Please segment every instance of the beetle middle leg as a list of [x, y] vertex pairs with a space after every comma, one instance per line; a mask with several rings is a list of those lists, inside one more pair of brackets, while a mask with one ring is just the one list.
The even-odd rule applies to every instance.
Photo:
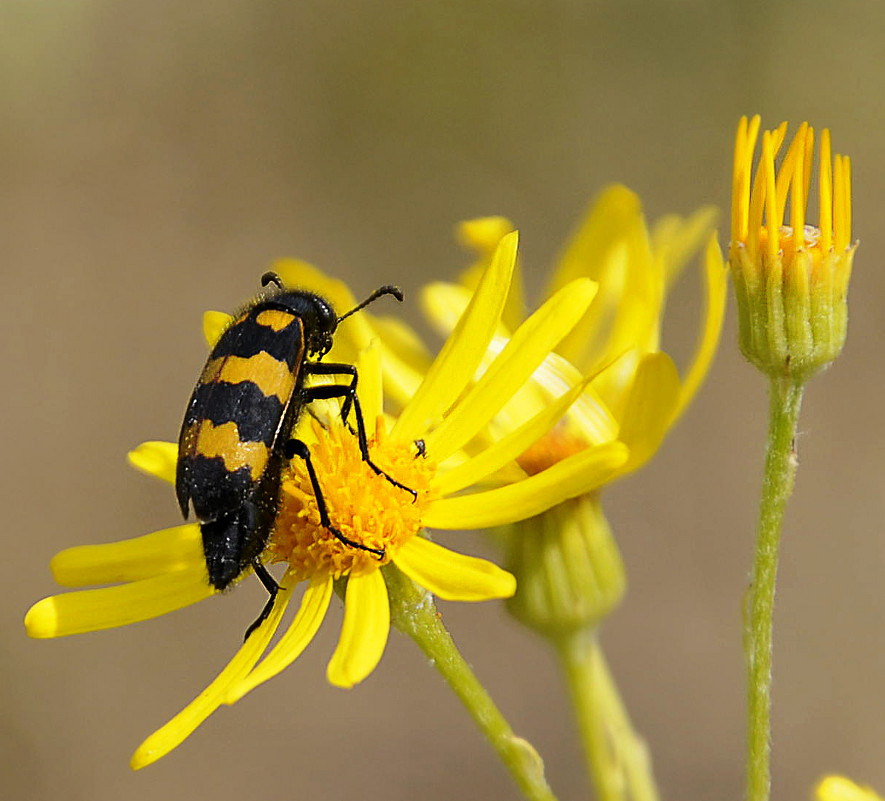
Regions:
[[351, 406], [354, 410], [357, 428], [356, 433], [362, 458], [376, 474], [383, 476], [393, 485], [409, 493], [417, 500], [417, 492], [399, 482], [380, 468], [371, 460], [368, 449], [368, 442], [362, 410], [356, 391], [358, 376], [356, 367], [352, 365], [331, 363], [315, 363], [307, 366], [306, 370], [315, 375], [349, 375], [353, 377], [349, 384], [318, 385], [301, 390], [305, 401], [345, 398], [341, 410], [342, 421], [346, 424]]
[[297, 455], [304, 461], [316, 500], [321, 525], [333, 534], [340, 542], [351, 547], [369, 552], [383, 559], [385, 555], [385, 550], [373, 548], [348, 538], [332, 525], [322, 491], [313, 465], [308, 447], [303, 441], [296, 439], [290, 439], [285, 443], [284, 450], [285, 458], [290, 459]]

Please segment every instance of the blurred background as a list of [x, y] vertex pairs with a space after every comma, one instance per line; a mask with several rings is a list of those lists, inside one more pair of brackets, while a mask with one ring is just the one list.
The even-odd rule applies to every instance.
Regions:
[[[803, 412], [798, 485], [787, 519], [776, 617], [774, 798], [804, 800], [823, 771], [840, 771], [885, 791], [885, 509], [881, 358], [885, 345], [883, 233], [872, 198], [885, 196], [885, 160], [882, 147], [885, 5], [865, 2], [479, 0], [420, 3], [389, 0], [217, 0], [213, 2], [4, 0], [0, 7], [0, 210], [4, 458], [0, 637], [0, 778], [3, 798], [125, 799], [266, 797], [396, 799], [517, 798], [516, 789], [466, 715], [411, 643], [393, 634], [381, 667], [349, 693], [327, 686], [323, 674], [340, 626], [333, 613], [309, 651], [280, 678], [212, 718], [176, 752], [136, 775], [127, 766], [133, 748], [202, 689], [233, 653], [264, 597], [256, 581], [222, 598], [137, 626], [54, 641], [28, 641], [21, 620], [30, 603], [54, 591], [47, 561], [61, 547], [130, 537], [178, 522], [172, 490], [126, 468], [125, 451], [144, 439], [176, 438], [183, 408], [205, 355], [200, 323], [204, 308], [233, 309], [256, 290], [259, 275], [276, 257], [297, 255], [348, 281], [357, 296], [387, 281], [406, 289], [405, 319], [420, 326], [416, 292], [427, 279], [453, 277], [469, 260], [451, 236], [457, 220], [503, 213], [518, 223], [529, 283], [536, 287], [590, 198], [607, 182], [622, 181], [642, 196], [649, 219], [715, 202], [727, 213], [733, 131], [740, 114], [760, 112], [769, 128], [784, 119], [832, 127], [835, 149], [853, 156], [856, 254], [848, 345], [840, 361], [811, 386]], [[739, 606], [749, 570], [767, 410], [765, 382], [738, 355], [731, 307], [720, 353], [697, 401], [650, 466], [606, 493], [606, 510], [624, 553], [631, 585], [627, 600], [606, 624], [602, 639], [637, 727], [650, 743], [664, 800], [741, 799], [745, 718]], [[561, 800], [588, 797], [571, 721], [552, 656], [492, 604], [440, 606], [452, 633], [516, 730], [537, 745]], [[667, 340], [686, 353], [698, 322], [692, 273], [669, 309]]]

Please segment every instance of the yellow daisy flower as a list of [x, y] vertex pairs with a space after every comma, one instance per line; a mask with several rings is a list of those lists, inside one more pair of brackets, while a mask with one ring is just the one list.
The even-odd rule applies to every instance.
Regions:
[[[384, 558], [346, 546], [320, 525], [316, 498], [301, 460], [295, 459], [283, 475], [281, 507], [264, 557], [287, 565], [273, 610], [214, 681], [193, 702], [140, 745], [131, 764], [140, 769], [174, 749], [222, 704], [231, 704], [290, 664], [312, 640], [328, 609], [335, 584], [344, 592], [344, 619], [340, 638], [327, 669], [329, 682], [348, 688], [363, 680], [380, 661], [388, 636], [390, 613], [384, 573], [396, 568], [426, 590], [446, 600], [476, 601], [513, 595], [514, 577], [489, 562], [455, 553], [420, 536], [422, 529], [466, 529], [505, 524], [543, 511], [577, 492], [606, 482], [627, 460], [627, 449], [617, 441], [577, 454], [544, 471], [492, 489], [476, 489], [489, 476], [546, 433], [583, 388], [579, 384], [501, 440], [467, 452], [463, 446], [485, 427], [583, 315], [597, 291], [594, 283], [584, 277], [571, 282], [528, 318], [475, 382], [474, 376], [498, 327], [516, 259], [517, 234], [503, 237], [454, 331], [396, 418], [385, 415], [382, 383], [383, 347], [372, 343], [359, 354], [359, 394], [365, 417], [376, 430], [369, 449], [375, 463], [417, 494], [416, 498], [372, 471], [360, 457], [355, 436], [341, 424], [337, 409], [325, 416], [321, 403], [310, 409], [322, 421], [307, 419], [298, 434], [307, 440], [331, 521], [348, 538], [384, 552]], [[208, 583], [198, 524], [187, 524], [122, 542], [67, 549], [52, 559], [52, 571], [59, 584], [74, 587], [102, 584], [115, 585], [51, 596], [33, 606], [24, 620], [31, 637], [47, 638], [113, 627], [152, 618], [207, 598], [214, 592]], [[148, 442], [129, 454], [131, 463], [172, 483], [178, 450], [174, 443]], [[298, 585], [306, 585], [292, 623], [270, 648]], [[225, 325], [223, 318], [210, 313], [203, 324], [211, 342]], [[354, 347], [355, 337], [341, 347]]]
[[[709, 206], [684, 219], [670, 214], [648, 230], [637, 195], [617, 184], [602, 191], [562, 253], [544, 295], [549, 296], [578, 277], [587, 277], [598, 283], [599, 292], [585, 315], [557, 347], [534, 379], [535, 398], [531, 398], [531, 385], [508, 409], [517, 417], [545, 402], [545, 397], [564, 383], [572, 386], [579, 375], [593, 377], [582, 398], [551, 433], [519, 461], [528, 472], [587, 445], [617, 438], [629, 446], [631, 456], [618, 475], [635, 470], [649, 459], [690, 402], [708, 370], [718, 342], [725, 308], [726, 272], [712, 226], [717, 212]], [[705, 307], [694, 357], [681, 377], [671, 358], [659, 348], [667, 295], [686, 265], [704, 244]], [[437, 283], [426, 288], [423, 299], [426, 312], [440, 330], [448, 330], [462, 310], [492, 242], [506, 227], [500, 218], [485, 218], [460, 224], [458, 237], [477, 251], [478, 261], [462, 275], [461, 286]], [[510, 330], [522, 320], [522, 290], [517, 276], [507, 307], [510, 316], [505, 322]], [[505, 415], [496, 420], [508, 426]]]

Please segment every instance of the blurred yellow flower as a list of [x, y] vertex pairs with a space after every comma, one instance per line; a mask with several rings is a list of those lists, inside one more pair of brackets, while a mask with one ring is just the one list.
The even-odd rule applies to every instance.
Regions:
[[[707, 207], [684, 219], [672, 214], [648, 230], [637, 195], [618, 184], [603, 191], [590, 208], [553, 270], [545, 295], [549, 296], [580, 276], [598, 282], [599, 292], [584, 316], [537, 371], [532, 382], [494, 421], [505, 430], [527, 413], [547, 403], [550, 395], [589, 377], [589, 384], [558, 426], [519, 460], [529, 474], [589, 445], [617, 439], [629, 446], [630, 456], [617, 475], [637, 469], [650, 458], [693, 397], [706, 374], [717, 345], [724, 313], [726, 273], [712, 227], [716, 210]], [[659, 349], [667, 295], [689, 260], [704, 245], [705, 309], [695, 355], [681, 378], [670, 356]], [[459, 239], [472, 245], [479, 260], [462, 276], [462, 286], [434, 283], [424, 291], [425, 310], [441, 331], [449, 330], [463, 309], [479, 271], [487, 262], [490, 240], [506, 229], [497, 217], [463, 222], [459, 229]], [[508, 315], [499, 334], [503, 337], [523, 318], [521, 281], [517, 276], [507, 306]]]
[[870, 788], [866, 786], [861, 786], [842, 776], [831, 775], [822, 779], [818, 784], [815, 790], [816, 801], [882, 801], [881, 797]]
[[[376, 430], [369, 449], [377, 465], [415, 491], [416, 498], [370, 470], [360, 457], [355, 437], [341, 422], [336, 406], [311, 405], [317, 419], [305, 419], [298, 435], [310, 443], [312, 459], [332, 522], [350, 539], [385, 552], [384, 559], [344, 545], [320, 524], [315, 495], [301, 460], [295, 458], [284, 474], [280, 507], [265, 559], [287, 564], [273, 611], [239, 649], [225, 669], [195, 700], [142, 744], [132, 759], [134, 769], [150, 764], [177, 746], [221, 704], [231, 704], [290, 664], [312, 640], [327, 611], [336, 579], [346, 579], [343, 630], [326, 672], [330, 683], [347, 688], [363, 680], [379, 662], [388, 638], [390, 611], [382, 567], [391, 563], [421, 586], [444, 599], [474, 601], [513, 595], [514, 577], [489, 562], [458, 554], [419, 536], [422, 528], [465, 529], [499, 525], [540, 513], [583, 488], [599, 486], [624, 464], [628, 450], [616, 440], [576, 455], [544, 471], [496, 487], [469, 492], [547, 432], [582, 389], [574, 387], [501, 440], [468, 452], [463, 449], [525, 382], [586, 311], [597, 289], [586, 277], [572, 281], [527, 319], [489, 364], [481, 380], [472, 381], [497, 329], [516, 260], [517, 234], [503, 237], [454, 331], [396, 418], [385, 415], [382, 373], [385, 355], [379, 342], [360, 342], [358, 317], [355, 336], [339, 345], [358, 351], [359, 395], [365, 417]], [[54, 637], [113, 627], [153, 618], [213, 595], [207, 579], [199, 526], [191, 523], [122, 542], [67, 549], [52, 559], [52, 571], [59, 584], [75, 587], [109, 583], [117, 586], [54, 595], [35, 604], [26, 616], [27, 633], [36, 638]], [[175, 443], [146, 442], [129, 454], [132, 464], [172, 483], [178, 451]], [[292, 622], [273, 647], [267, 650], [298, 585], [307, 584]], [[312, 287], [346, 308], [349, 302], [341, 285], [321, 281]], [[211, 345], [225, 325], [225, 317], [212, 312], [204, 318], [204, 331]]]

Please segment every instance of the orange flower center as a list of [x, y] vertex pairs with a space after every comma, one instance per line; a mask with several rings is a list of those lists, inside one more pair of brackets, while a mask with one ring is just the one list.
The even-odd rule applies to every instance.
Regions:
[[517, 460], [518, 464], [530, 475], [536, 475], [566, 458], [587, 448], [587, 443], [585, 439], [567, 431], [560, 424], [530, 446]]
[[330, 573], [336, 578], [346, 574], [364, 574], [387, 563], [398, 548], [418, 533], [422, 527], [421, 512], [428, 499], [429, 483], [436, 471], [436, 465], [417, 454], [414, 444], [388, 441], [384, 418], [378, 417], [374, 438], [369, 443], [369, 453], [374, 464], [393, 479], [416, 493], [417, 498], [373, 470], [360, 455], [357, 437], [340, 423], [326, 429], [318, 421], [312, 421], [316, 442], [310, 442], [311, 461], [315, 469], [331, 525], [346, 539], [372, 549], [385, 551], [383, 557], [344, 542], [322, 523], [319, 507], [304, 461], [295, 456], [284, 474], [280, 506], [269, 546], [271, 561], [287, 561], [291, 572], [302, 579], [318, 573]]

